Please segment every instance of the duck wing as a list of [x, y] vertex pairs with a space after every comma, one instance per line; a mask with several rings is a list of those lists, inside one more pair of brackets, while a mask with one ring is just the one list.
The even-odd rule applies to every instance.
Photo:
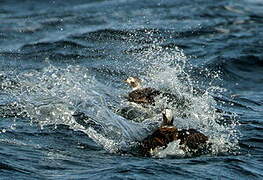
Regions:
[[144, 103], [149, 104], [154, 103], [154, 98], [159, 95], [161, 94], [161, 92], [153, 88], [144, 88], [142, 89], [138, 89], [133, 91], [129, 93], [128, 98], [129, 101], [139, 103]]
[[187, 130], [182, 130], [178, 131], [178, 137], [181, 141], [180, 140], [180, 144], [184, 144], [189, 147], [187, 148], [194, 149], [198, 149], [198, 148], [201, 144], [205, 144], [208, 140], [208, 137], [203, 134], [200, 132], [194, 129], [189, 129]]
[[164, 147], [166, 148], [169, 143], [173, 141], [178, 139], [178, 132], [176, 127], [162, 127], [158, 129], [155, 132], [144, 139], [141, 144], [144, 154], [146, 154], [146, 155], [152, 150], [158, 147]]

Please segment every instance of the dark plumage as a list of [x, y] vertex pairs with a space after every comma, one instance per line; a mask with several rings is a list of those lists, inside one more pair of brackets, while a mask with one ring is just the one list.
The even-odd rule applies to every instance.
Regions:
[[203, 134], [200, 132], [194, 129], [187, 129], [189, 130], [184, 129], [179, 131], [178, 132], [178, 139], [180, 139], [180, 145], [184, 145], [190, 149], [198, 149], [200, 145], [206, 143], [208, 141], [208, 137]]
[[177, 141], [175, 140], [180, 140], [180, 145], [184, 145], [183, 149], [187, 148], [190, 150], [197, 150], [200, 146], [205, 144], [208, 140], [208, 137], [194, 129], [184, 130], [179, 130], [178, 131], [176, 127], [159, 127], [155, 132], [144, 139], [141, 143], [141, 153], [146, 156], [150, 156], [151, 155], [151, 151], [158, 147], [161, 148], [161, 147], [166, 148], [170, 142]]
[[151, 155], [151, 151], [155, 149], [156, 148], [162, 148], [160, 147], [166, 148], [170, 142], [177, 141], [175, 140], [180, 140], [180, 145], [184, 145], [183, 150], [187, 150], [184, 148], [188, 148], [190, 150], [197, 150], [200, 146], [204, 144], [208, 141], [208, 137], [203, 134], [200, 132], [194, 129], [182, 130], [178, 130], [173, 124], [173, 119], [171, 115], [171, 113], [168, 117], [167, 113], [163, 113], [163, 123], [161, 127], [160, 127], [156, 130], [150, 135], [143, 140], [140, 144], [141, 153], [146, 156], [150, 156]]
[[141, 143], [141, 150], [142, 154], [146, 156], [150, 156], [151, 155], [151, 151], [158, 147], [162, 147], [166, 148], [169, 143], [173, 141], [178, 140], [178, 131], [176, 127], [159, 127], [155, 132], [144, 139]]
[[141, 104], [139, 103], [147, 104], [151, 104], [155, 102], [154, 98], [159, 95], [161, 94], [161, 92], [156, 90], [152, 88], [144, 88], [140, 89], [137, 89], [133, 91], [128, 94], [128, 100], [132, 102], [138, 103]]
[[141, 81], [139, 78], [135, 77], [129, 77], [128, 79], [123, 82], [125, 82], [129, 84], [133, 89], [133, 91], [128, 94], [128, 101], [133, 102], [140, 104], [153, 104], [153, 106], [155, 102], [155, 98], [159, 96], [159, 97], [166, 98], [168, 102], [173, 102], [177, 104], [175, 105], [179, 105], [184, 106], [187, 101], [186, 99], [182, 98], [180, 98], [176, 95], [170, 93], [162, 92], [153, 88], [148, 87], [146, 88], [141, 88]]

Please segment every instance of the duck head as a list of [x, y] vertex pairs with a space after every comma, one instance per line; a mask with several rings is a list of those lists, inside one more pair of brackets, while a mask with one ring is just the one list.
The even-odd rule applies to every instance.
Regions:
[[123, 81], [129, 84], [132, 88], [133, 90], [140, 89], [141, 88], [141, 84], [142, 80], [137, 77], [130, 77], [125, 80]]
[[173, 113], [171, 109], [166, 109], [162, 112], [163, 118], [162, 126], [175, 126], [173, 124], [174, 118], [173, 117]]

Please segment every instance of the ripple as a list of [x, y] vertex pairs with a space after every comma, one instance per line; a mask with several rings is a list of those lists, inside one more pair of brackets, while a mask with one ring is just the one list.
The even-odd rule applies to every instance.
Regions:
[[[235, 179], [239, 177], [246, 179], [262, 179], [262, 120], [262, 72], [263, 67], [262, 48], [262, 14], [261, 1], [257, 0], [226, 1], [210, 2], [203, 0], [187, 2], [180, 0], [174, 2], [169, 0], [145, 2], [137, 0], [128, 1], [122, 0], [111, 1], [101, 0], [93, 0], [88, 2], [81, 0], [57, 1], [50, 0], [41, 2], [23, 1], [0, 1], [0, 15], [1, 19], [0, 36], [0, 145], [0, 176], [9, 179], [17, 178], [24, 179], [77, 179], [81, 178], [104, 179], [170, 179], [198, 179]], [[128, 137], [137, 137], [145, 132], [130, 120], [122, 119], [119, 109], [126, 105], [123, 97], [130, 90], [120, 81], [130, 75], [141, 76], [147, 85], [166, 90], [178, 92], [191, 101], [191, 107], [178, 111], [176, 115], [181, 117], [179, 112], [186, 111], [184, 115], [193, 118], [177, 120], [178, 126], [193, 126], [201, 129], [211, 137], [220, 150], [214, 153], [181, 158], [170, 156], [161, 159], [155, 158], [134, 157], [131, 153], [119, 154], [118, 148], [126, 147], [124, 141], [117, 146], [122, 139], [122, 131]], [[94, 121], [83, 122], [70, 117], [75, 110], [80, 110], [92, 116]], [[232, 147], [226, 139], [233, 141], [236, 146]]]

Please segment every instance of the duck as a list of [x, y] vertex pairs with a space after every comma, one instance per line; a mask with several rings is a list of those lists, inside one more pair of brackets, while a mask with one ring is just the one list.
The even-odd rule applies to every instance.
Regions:
[[132, 91], [128, 94], [128, 101], [140, 104], [152, 104], [156, 101], [154, 99], [155, 97], [160, 95], [161, 93], [161, 92], [153, 88], [148, 87], [146, 88], [142, 88], [141, 85], [142, 80], [137, 77], [130, 77], [125, 80], [124, 81], [132, 87]]
[[154, 88], [150, 87], [143, 88], [141, 85], [142, 81], [140, 78], [136, 77], [130, 77], [123, 81], [132, 87], [132, 91], [128, 93], [128, 101], [131, 102], [139, 104], [143, 104], [154, 105], [155, 103], [155, 98], [160, 97], [162, 97], [167, 98], [167, 102], [174, 102], [178, 105], [185, 105], [185, 102], [188, 102], [183, 98], [179, 98], [177, 95], [165, 92], [161, 92], [161, 91]]
[[177, 129], [177, 127], [173, 125], [174, 117], [173, 119], [172, 110], [170, 109], [166, 109], [162, 112], [163, 120], [159, 128], [158, 128], [151, 134], [141, 141], [140, 146], [141, 151], [142, 155], [147, 156], [151, 156], [154, 151], [159, 148], [161, 148], [165, 149], [168, 145], [170, 143], [174, 141], [180, 140], [179, 144], [182, 150], [186, 151], [197, 150], [203, 146], [208, 141], [208, 137], [195, 129]]

